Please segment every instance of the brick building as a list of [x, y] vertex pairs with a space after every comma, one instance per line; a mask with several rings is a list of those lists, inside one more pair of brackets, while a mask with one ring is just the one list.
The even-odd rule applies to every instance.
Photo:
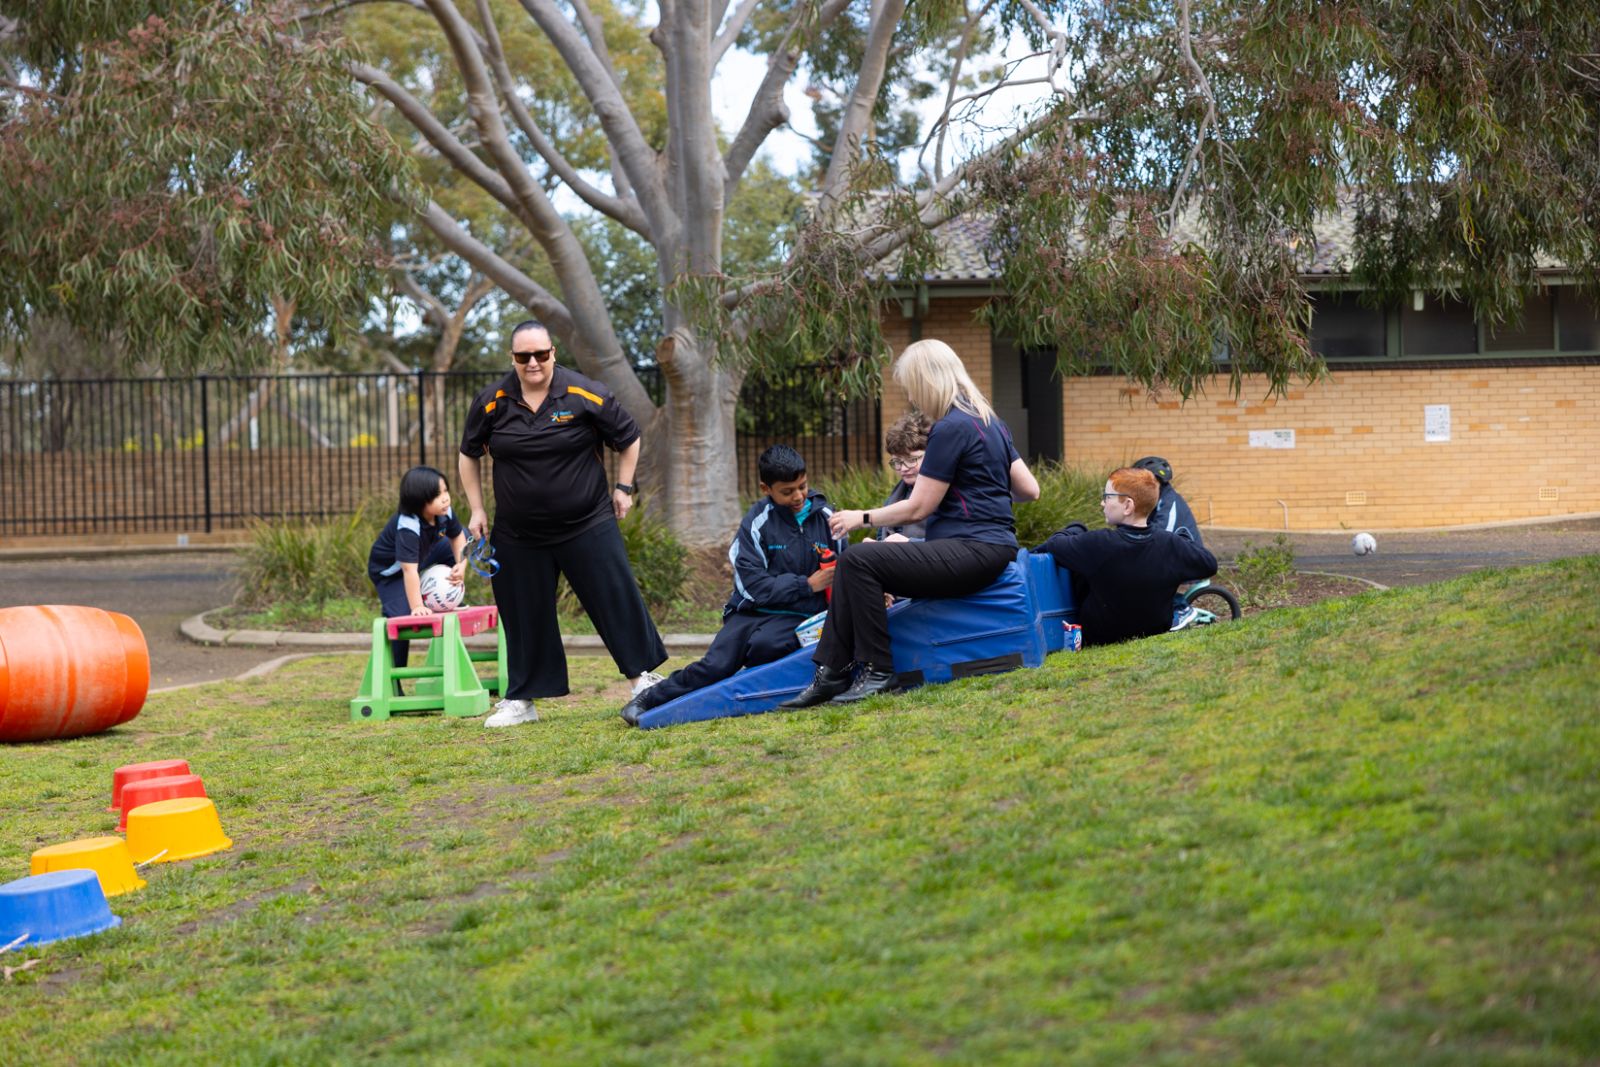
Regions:
[[[939, 230], [948, 268], [902, 289], [885, 311], [885, 332], [894, 352], [921, 336], [950, 342], [1015, 433], [1019, 449], [1032, 458], [1111, 467], [1151, 453], [1165, 456], [1175, 467], [1178, 485], [1203, 523], [1302, 530], [1415, 528], [1600, 513], [1600, 482], [1587, 467], [1600, 452], [1600, 317], [1595, 304], [1554, 269], [1542, 274], [1543, 289], [1530, 295], [1521, 327], [1489, 332], [1461, 302], [1419, 292], [1402, 305], [1370, 310], [1356, 301], [1341, 262], [1349, 234], [1338, 222], [1327, 227], [1306, 277], [1313, 294], [1312, 346], [1327, 360], [1328, 378], [1272, 398], [1263, 379], [1248, 378], [1235, 398], [1223, 373], [1185, 404], [1109, 374], [1061, 380], [1053, 376], [1054, 352], [1021, 352], [978, 320], [976, 312], [995, 295], [993, 272], [982, 258], [982, 221], [958, 219]], [[885, 426], [905, 410], [904, 394], [889, 384], [882, 405]]]

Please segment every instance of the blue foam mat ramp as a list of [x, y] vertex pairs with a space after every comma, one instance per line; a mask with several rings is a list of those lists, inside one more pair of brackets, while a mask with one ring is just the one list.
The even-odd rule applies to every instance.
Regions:
[[[1024, 549], [991, 586], [972, 597], [899, 601], [888, 612], [894, 666], [904, 687], [943, 683], [960, 678], [1042, 665], [1047, 654], [1064, 648], [1063, 623], [1077, 620], [1066, 572], [1060, 572], [1049, 555], [1033, 555]], [[815, 670], [811, 648], [802, 648], [780, 660], [742, 671], [719, 683], [685, 695], [640, 715], [638, 726], [651, 728], [773, 711], [807, 686]]]

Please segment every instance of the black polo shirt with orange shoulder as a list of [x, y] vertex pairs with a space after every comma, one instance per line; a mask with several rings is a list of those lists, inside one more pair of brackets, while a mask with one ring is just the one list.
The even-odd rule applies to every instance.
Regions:
[[612, 493], [601, 452], [602, 445], [621, 452], [641, 436], [637, 424], [605, 385], [560, 365], [555, 366], [546, 400], [535, 410], [524, 401], [520, 379], [515, 370], [476, 396], [464, 426], [460, 453], [478, 459], [487, 452], [493, 459], [494, 537], [530, 545], [561, 544], [613, 517]]

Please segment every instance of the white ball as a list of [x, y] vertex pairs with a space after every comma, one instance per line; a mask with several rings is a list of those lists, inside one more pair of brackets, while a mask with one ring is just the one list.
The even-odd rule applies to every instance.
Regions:
[[1352, 550], [1355, 555], [1361, 556], [1375, 553], [1377, 549], [1376, 541], [1370, 533], [1363, 532], [1354, 536], [1352, 543]]
[[459, 585], [451, 583], [449, 579], [451, 568], [441, 563], [427, 569], [420, 575], [420, 589], [424, 605], [436, 612], [451, 612], [462, 606], [464, 597], [464, 584]]

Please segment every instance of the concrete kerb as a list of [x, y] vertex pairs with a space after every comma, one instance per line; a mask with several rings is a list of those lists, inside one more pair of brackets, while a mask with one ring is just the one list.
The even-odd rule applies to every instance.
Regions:
[[[291, 631], [220, 630], [207, 621], [208, 611], [184, 619], [179, 628], [184, 638], [198, 644], [218, 646], [315, 649], [325, 651], [363, 651], [371, 648], [371, 633], [303, 633]], [[669, 633], [661, 636], [672, 656], [702, 656], [715, 635], [686, 633]], [[608, 651], [598, 635], [563, 635], [563, 645], [568, 655], [602, 655]], [[479, 634], [466, 638], [466, 645], [475, 648], [493, 648], [497, 639], [491, 634]]]

